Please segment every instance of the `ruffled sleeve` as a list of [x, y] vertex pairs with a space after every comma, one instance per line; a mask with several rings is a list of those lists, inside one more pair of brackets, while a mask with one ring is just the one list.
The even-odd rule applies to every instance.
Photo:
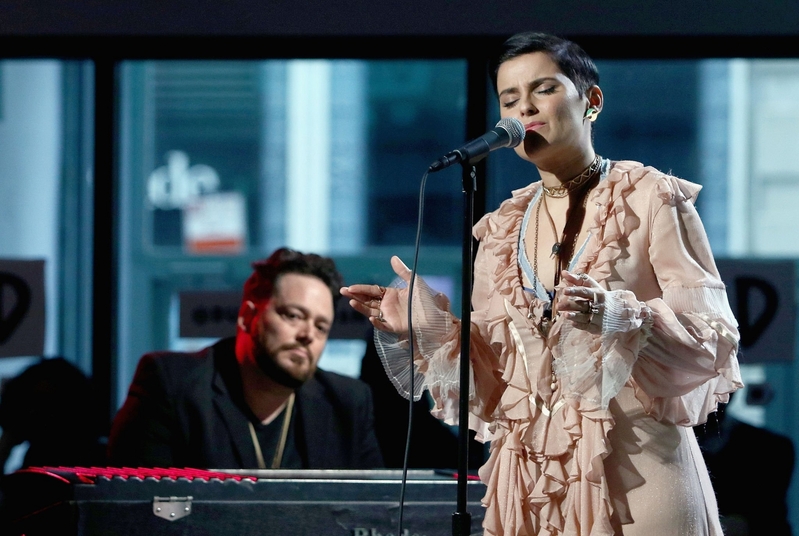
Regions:
[[[474, 227], [474, 236], [480, 241], [474, 265], [474, 284], [470, 330], [470, 428], [476, 431], [478, 440], [491, 438], [490, 424], [495, 420], [498, 405], [507, 386], [505, 375], [509, 357], [515, 345], [510, 331], [504, 327], [508, 320], [506, 306], [509, 302], [523, 308], [526, 301], [518, 281], [517, 245], [521, 220], [535, 190], [530, 186], [516, 191], [494, 212], [484, 216]], [[430, 413], [450, 424], [457, 424], [459, 417], [458, 404], [460, 387], [459, 376], [461, 341], [461, 322], [449, 310], [449, 303], [443, 295], [436, 293], [418, 277], [413, 300], [413, 316], [415, 344], [413, 397], [419, 398], [425, 389], [429, 390], [436, 404]], [[411, 396], [410, 385], [411, 370], [407, 336], [400, 336], [375, 330], [375, 341], [385, 369], [400, 394], [406, 398]], [[398, 286], [405, 283], [394, 281]]]
[[718, 402], [728, 402], [730, 393], [742, 387], [737, 357], [739, 336], [736, 322], [730, 308], [724, 284], [720, 279], [702, 224], [692, 202], [698, 190], [696, 186], [671, 176], [658, 182], [656, 207], [651, 228], [650, 258], [662, 290], [662, 297], [649, 300], [646, 305], [652, 310], [651, 336], [642, 350], [633, 372], [639, 398], [648, 412], [657, 418], [688, 426], [704, 422], [708, 414], [716, 409]]
[[[377, 350], [388, 376], [401, 396], [419, 401], [425, 389], [429, 391], [435, 404], [430, 413], [448, 424], [457, 425], [459, 418], [461, 331], [461, 321], [450, 312], [449, 302], [445, 295], [433, 291], [421, 277], [417, 277], [413, 295], [412, 316], [413, 320], [414, 348], [413, 367], [411, 367], [408, 336], [375, 330], [375, 341]], [[469, 389], [470, 407], [470, 427], [478, 432], [478, 440], [488, 436], [488, 423], [501, 394], [501, 379], [494, 353], [484, 341], [477, 324], [472, 323], [470, 334], [470, 354], [471, 360]], [[405, 285], [400, 279], [393, 281], [392, 286]]]
[[[657, 419], [686, 426], [702, 423], [719, 402], [727, 402], [730, 393], [743, 386], [737, 361], [738, 339], [737, 325], [729, 306], [724, 284], [720, 279], [703, 226], [692, 202], [701, 187], [629, 161], [618, 165], [593, 196], [599, 207], [595, 231], [598, 239], [576, 270], [588, 272], [609, 290], [599, 349], [587, 359], [567, 354], [581, 335], [565, 328], [560, 336], [558, 359], [564, 376], [582, 393], [591, 393], [605, 405], [630, 378], [638, 398], [648, 413]], [[592, 363], [593, 373], [587, 372]]]

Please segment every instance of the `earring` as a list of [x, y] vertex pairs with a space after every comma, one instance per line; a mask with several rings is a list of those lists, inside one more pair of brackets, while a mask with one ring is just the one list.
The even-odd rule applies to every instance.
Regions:
[[596, 107], [592, 106], [585, 111], [584, 118], [589, 120], [591, 122], [595, 122], [599, 114], [599, 110]]

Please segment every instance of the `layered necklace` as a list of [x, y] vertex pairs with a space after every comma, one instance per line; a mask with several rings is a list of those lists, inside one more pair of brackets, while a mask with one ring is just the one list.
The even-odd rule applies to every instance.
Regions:
[[572, 191], [577, 189], [591, 179], [599, 171], [601, 164], [601, 157], [597, 154], [590, 165], [578, 175], [556, 187], [549, 187], [542, 185], [545, 194], [550, 197], [557, 198], [562, 198], [567, 196]]
[[[536, 214], [534, 234], [534, 243], [533, 266], [535, 280], [540, 281], [538, 269], [538, 256], [540, 215], [542, 204], [546, 213], [556, 240], [552, 247], [550, 258], [556, 258], [556, 265], [553, 288], [559, 284], [561, 272], [571, 259], [574, 253], [585, 216], [588, 194], [598, 181], [601, 164], [601, 157], [597, 154], [591, 164], [581, 173], [558, 187], [548, 187], [542, 185], [543, 193], [536, 208]], [[562, 198], [567, 196], [571, 196], [567, 217], [562, 232], [558, 233], [546, 201], [548, 197]]]

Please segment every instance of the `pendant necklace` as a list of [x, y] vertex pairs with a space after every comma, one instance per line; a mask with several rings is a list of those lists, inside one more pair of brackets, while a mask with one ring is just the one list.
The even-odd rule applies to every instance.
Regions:
[[[284, 410], [284, 416], [279, 441], [272, 461], [271, 468], [276, 469], [280, 468], [288, 436], [291, 421], [295, 398], [295, 394], [293, 391], [288, 399], [287, 404]], [[248, 422], [249, 430], [254, 448], [259, 469], [267, 469], [263, 455], [262, 449], [252, 422]]]
[[[555, 241], [551, 249], [550, 258], [556, 258], [556, 264], [553, 285], [553, 293], [560, 281], [561, 272], [573, 256], [585, 217], [588, 195], [591, 190], [598, 182], [598, 172], [602, 158], [597, 154], [595, 159], [581, 174], [565, 183], [563, 187], [551, 188], [542, 185], [543, 191], [536, 207], [533, 256], [534, 286], [539, 282], [538, 256], [540, 217], [541, 208], [543, 204]], [[563, 198], [567, 195], [573, 195], [562, 232], [559, 234], [547, 204], [547, 197]], [[547, 336], [552, 322], [551, 302], [545, 309], [538, 326], [541, 333]], [[571, 242], [565, 242], [571, 236]], [[532, 318], [531, 311], [527, 317]]]

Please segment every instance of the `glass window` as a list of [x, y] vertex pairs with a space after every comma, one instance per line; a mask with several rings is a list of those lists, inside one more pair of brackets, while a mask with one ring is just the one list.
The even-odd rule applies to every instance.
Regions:
[[[0, 259], [43, 260], [45, 264], [45, 356], [63, 356], [87, 372], [91, 372], [90, 316], [85, 307], [91, 296], [91, 214], [92, 210], [90, 125], [92, 115], [84, 100], [91, 92], [91, 64], [50, 60], [8, 60], [0, 62], [0, 226]], [[28, 357], [19, 361], [13, 358], [0, 359], [0, 375], [5, 376], [31, 363]], [[3, 305], [9, 306], [11, 298], [7, 295]]]
[[[121, 404], [139, 356], [146, 351], [195, 347], [209, 343], [208, 338], [186, 338], [180, 333], [180, 295], [189, 291], [239, 291], [250, 270], [250, 262], [282, 246], [334, 256], [347, 281], [390, 282], [389, 254], [410, 252], [415, 239], [419, 184], [428, 164], [464, 141], [466, 100], [466, 62], [406, 60], [366, 61], [340, 60], [272, 61], [133, 61], [122, 64], [122, 141], [119, 309], [120, 326], [117, 395]], [[443, 277], [442, 286], [455, 289], [460, 272], [461, 219], [451, 217], [454, 209], [461, 210], [460, 176], [456, 175], [427, 183], [423, 246], [432, 251], [421, 267], [424, 274]], [[322, 359], [325, 366], [358, 376], [363, 338], [332, 341]]]
[[[44, 318], [39, 318], [27, 307], [18, 326], [25, 321], [43, 322], [44, 340], [34, 341], [44, 349], [35, 355], [10, 356], [5, 350], [0, 361], [0, 386], [43, 358], [62, 357], [90, 376], [92, 371], [91, 338], [92, 238], [92, 176], [91, 105], [93, 68], [89, 62], [44, 60], [7, 60], [0, 62], [0, 230], [0, 260], [44, 261]], [[5, 285], [9, 278], [4, 276], [0, 291], [0, 346], [12, 339], [16, 328], [10, 329], [13, 314], [24, 302], [19, 292]], [[7, 472], [18, 467], [27, 448], [26, 442], [18, 446], [6, 463]]]

